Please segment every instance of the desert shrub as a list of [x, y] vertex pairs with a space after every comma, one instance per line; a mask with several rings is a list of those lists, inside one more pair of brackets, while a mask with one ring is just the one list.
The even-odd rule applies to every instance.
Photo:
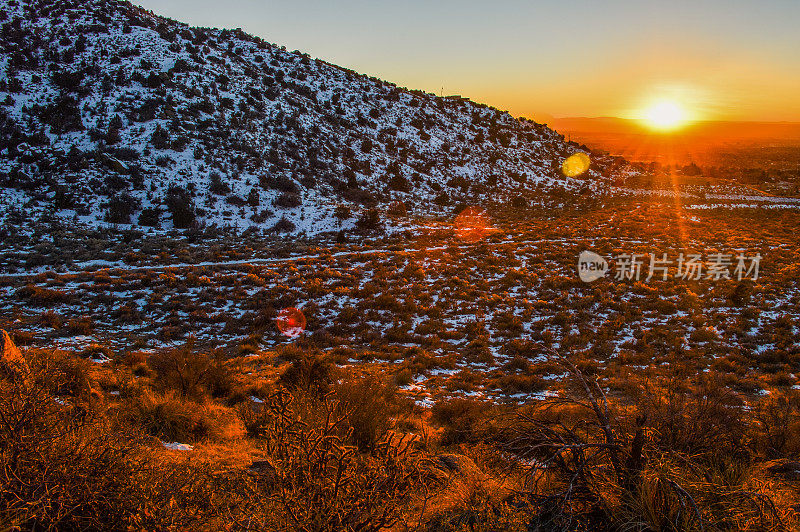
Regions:
[[524, 209], [528, 207], [528, 201], [525, 197], [521, 196], [514, 196], [511, 201], [512, 208], [517, 209]]
[[42, 109], [41, 116], [43, 121], [50, 125], [52, 134], [61, 134], [76, 131], [82, 131], [84, 127], [78, 102], [74, 97], [62, 95], [55, 103], [45, 109]]
[[[560, 359], [575, 380], [571, 393], [513, 413], [492, 438], [502, 450], [525, 461], [526, 489], [537, 528], [550, 530], [585, 529], [629, 529], [656, 530], [719, 529], [756, 530], [780, 526], [781, 518], [767, 494], [750, 483], [750, 465], [747, 457], [740, 454], [735, 437], [719, 425], [733, 422], [730, 432], [741, 430], [737, 419], [725, 411], [720, 419], [703, 420], [716, 415], [728, 400], [706, 383], [700, 383], [702, 391], [695, 396], [690, 390], [676, 391], [687, 396], [683, 403], [689, 407], [672, 415], [661, 414], [652, 404], [633, 409], [608, 400], [599, 382], [587, 379], [571, 362]], [[701, 419], [697, 425], [711, 431], [709, 435], [686, 429], [698, 415]], [[655, 403], [660, 404], [659, 394], [662, 390], [649, 386], [641, 395], [656, 398]], [[711, 394], [707, 404], [703, 393]], [[690, 419], [678, 420], [679, 415]]]
[[82, 349], [78, 354], [80, 358], [85, 360], [94, 359], [100, 360], [105, 359], [111, 359], [115, 356], [113, 351], [106, 346], [95, 343], [93, 343]]
[[106, 434], [97, 427], [79, 421], [77, 412], [72, 407], [57, 404], [49, 395], [34, 397], [30, 389], [4, 390], [0, 394], [0, 437], [4, 474], [0, 476], [3, 495], [0, 500], [4, 525], [27, 529], [85, 529], [92, 526], [97, 529], [105, 528], [104, 523], [114, 522], [119, 514], [129, 513], [134, 509], [122, 496], [119, 485], [121, 480], [131, 476], [124, 460], [131, 447], [131, 443], [113, 435]]
[[408, 179], [403, 176], [399, 174], [395, 174], [389, 179], [388, 184], [389, 189], [402, 192], [410, 192], [411, 187]]
[[491, 408], [491, 404], [481, 401], [457, 398], [446, 401], [438, 402], [431, 408], [432, 419], [444, 427], [441, 439], [441, 445], [451, 445], [475, 440], [478, 436], [482, 420], [485, 420]]
[[335, 389], [335, 397], [339, 400], [338, 411], [346, 413], [348, 422], [352, 429], [351, 437], [352, 441], [361, 451], [373, 450], [378, 443], [384, 439], [390, 429], [395, 426], [395, 419], [404, 411], [409, 409], [409, 402], [402, 402], [398, 396], [395, 387], [386, 384], [374, 376], [361, 379], [352, 379], [337, 385]]
[[196, 210], [194, 202], [189, 192], [185, 189], [175, 185], [171, 185], [166, 193], [165, 204], [172, 216], [173, 221], [175, 228], [189, 228], [195, 223], [196, 215]]
[[548, 387], [548, 383], [539, 376], [533, 375], [502, 375], [497, 381], [497, 385], [505, 392], [509, 394], [526, 393], [531, 393], [541, 391]]
[[53, 391], [71, 387], [64, 383], [63, 360], [56, 360], [50, 351], [28, 358], [29, 368], [22, 379], [0, 381], [0, 461], [3, 465], [0, 475], [0, 520], [4, 528], [20, 530], [112, 530], [186, 528], [196, 529], [205, 526], [211, 512], [199, 502], [211, 500], [210, 479], [202, 470], [161, 462], [141, 437], [132, 431], [116, 432], [99, 413], [88, 413], [84, 407], [52, 395]]
[[340, 412], [336, 401], [329, 398], [315, 401], [308, 416], [308, 404], [298, 404], [293, 396], [283, 390], [275, 393], [265, 401], [264, 408], [268, 413], [263, 417], [270, 421], [261, 434], [269, 454], [260, 474], [260, 482], [255, 483], [248, 500], [253, 501], [258, 509], [255, 514], [265, 520], [259, 527], [267, 530], [290, 529], [325, 531], [348, 530], [379, 530], [394, 526], [403, 518], [403, 508], [409, 503], [415, 485], [420, 481], [419, 456], [411, 447], [412, 439], [389, 437], [375, 446], [372, 454], [364, 455], [348, 444], [341, 430], [347, 427], [347, 414]]
[[493, 324], [498, 333], [508, 336], [515, 336], [521, 333], [524, 329], [521, 321], [519, 317], [515, 315], [513, 311], [509, 311], [496, 314], [493, 320]]
[[387, 209], [387, 213], [392, 216], [400, 217], [404, 217], [408, 215], [408, 209], [405, 203], [401, 201], [395, 201], [390, 204]]
[[238, 207], [242, 207], [248, 204], [246, 200], [240, 196], [232, 194], [225, 198], [226, 203], [233, 206]]
[[539, 349], [536, 344], [528, 340], [515, 339], [503, 344], [502, 353], [507, 357], [514, 359], [518, 358], [525, 359], [534, 357], [539, 353]]
[[690, 339], [696, 342], [710, 342], [718, 339], [717, 333], [713, 329], [707, 328], [699, 328], [694, 331], [690, 334]]
[[532, 529], [528, 526], [531, 520], [524, 503], [514, 500], [503, 500], [503, 490], [499, 490], [490, 482], [482, 482], [478, 479], [472, 478], [462, 479], [451, 479], [445, 493], [432, 502], [436, 505], [425, 520], [421, 530], [429, 532], [453, 532], [469, 530], [515, 532], [526, 532]]
[[137, 222], [139, 226], [146, 227], [157, 227], [159, 223], [160, 213], [161, 213], [160, 209], [156, 208], [144, 208], [140, 214]]
[[296, 182], [290, 178], [283, 176], [277, 176], [273, 177], [269, 176], [259, 176], [260, 185], [264, 188], [268, 188], [291, 194], [296, 194], [300, 191]]
[[74, 297], [70, 292], [55, 290], [35, 286], [37, 285], [29, 284], [24, 287], [19, 289], [16, 293], [17, 297], [29, 300], [34, 303], [43, 305], [50, 304], [55, 304], [68, 303], [72, 301]]
[[258, 190], [254, 187], [249, 191], [247, 198], [247, 203], [252, 207], [258, 207], [260, 204], [260, 195]]
[[159, 149], [165, 149], [169, 148], [170, 138], [168, 131], [158, 124], [151, 137], [151, 143], [154, 148]]
[[285, 192], [277, 197], [274, 202], [274, 205], [281, 208], [294, 208], [299, 206], [303, 203], [298, 195], [293, 193]]
[[401, 386], [406, 386], [410, 385], [413, 381], [413, 375], [411, 371], [407, 369], [404, 369], [395, 374], [394, 378], [396, 385]]
[[298, 390], [315, 395], [321, 396], [327, 393], [330, 389], [333, 379], [334, 366], [330, 361], [321, 356], [308, 355], [304, 354], [293, 360], [290, 365], [281, 375], [278, 380], [280, 384], [291, 390]]
[[82, 316], [77, 318], [71, 319], [67, 322], [66, 328], [66, 332], [76, 335], [91, 335], [94, 330], [94, 321], [91, 316]]
[[283, 216], [273, 225], [272, 230], [279, 232], [290, 232], [294, 231], [296, 227], [295, 224], [284, 216]]
[[351, 208], [347, 205], [342, 204], [335, 207], [334, 212], [334, 217], [341, 222], [350, 218], [351, 216]]
[[655, 429], [653, 442], [665, 450], [681, 451], [694, 456], [725, 453], [736, 454], [745, 453], [747, 427], [741, 415], [742, 400], [733, 393], [711, 374], [701, 378], [695, 386], [688, 386], [672, 380], [649, 384], [650, 388], [649, 393], [640, 395], [640, 408], [649, 420], [649, 425]]
[[212, 172], [210, 175], [210, 182], [209, 189], [211, 193], [218, 195], [225, 195], [231, 192], [230, 186], [225, 182], [222, 179], [221, 175], [217, 172]]
[[753, 429], [755, 434], [754, 444], [757, 451], [764, 454], [768, 458], [782, 458], [797, 459], [800, 455], [800, 392], [791, 390], [787, 392], [773, 394], [763, 399], [757, 403], [753, 411], [753, 415], [755, 422]]
[[141, 311], [137, 309], [135, 305], [125, 304], [112, 312], [112, 316], [121, 323], [126, 324], [130, 324], [141, 323], [143, 315]]
[[381, 226], [380, 212], [376, 209], [366, 209], [355, 223], [357, 227], [362, 230], [378, 230]]
[[189, 342], [181, 348], [162, 352], [150, 357], [148, 364], [155, 374], [154, 383], [164, 391], [174, 390], [182, 397], [201, 401], [208, 397], [222, 397], [228, 395], [234, 387], [234, 382], [231, 370], [222, 360], [194, 350], [193, 343]]
[[49, 310], [40, 314], [40, 321], [44, 324], [54, 329], [57, 329], [61, 327], [63, 323], [62, 317], [54, 311]]
[[120, 409], [120, 422], [128, 426], [138, 427], [145, 433], [167, 442], [224, 441], [242, 436], [245, 431], [244, 425], [234, 410], [215, 404], [202, 405], [178, 396], [173, 392], [162, 394], [144, 389], [141, 394], [131, 397], [124, 401]]
[[129, 224], [131, 220], [131, 215], [140, 207], [140, 201], [129, 194], [121, 193], [109, 199], [108, 206], [108, 212], [105, 220], [111, 223]]

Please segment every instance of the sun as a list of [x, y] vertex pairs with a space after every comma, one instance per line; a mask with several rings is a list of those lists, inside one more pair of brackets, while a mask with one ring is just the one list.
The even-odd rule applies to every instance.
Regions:
[[672, 101], [664, 100], [655, 103], [645, 111], [644, 119], [647, 124], [652, 128], [660, 130], [671, 130], [676, 129], [686, 124], [687, 120], [687, 115], [684, 109], [679, 105]]

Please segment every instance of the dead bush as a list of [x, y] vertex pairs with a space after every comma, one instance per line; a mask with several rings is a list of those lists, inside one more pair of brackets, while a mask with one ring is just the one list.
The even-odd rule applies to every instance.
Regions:
[[207, 397], [223, 397], [229, 394], [234, 388], [234, 381], [231, 370], [224, 361], [193, 349], [193, 341], [180, 348], [156, 354], [149, 358], [148, 364], [155, 374], [154, 382], [163, 391], [175, 390], [181, 397], [199, 401], [203, 401]]
[[401, 399], [397, 394], [396, 388], [385, 383], [376, 377], [372, 376], [364, 378], [348, 380], [336, 386], [335, 391], [335, 396], [338, 401], [339, 412], [345, 413], [349, 424], [352, 429], [351, 438], [353, 443], [362, 451], [372, 451], [378, 443], [384, 439], [390, 430], [396, 426], [396, 418], [410, 410], [410, 401]]
[[240, 437], [246, 432], [242, 422], [233, 410], [216, 404], [202, 405], [178, 396], [173, 392], [168, 392], [164, 395], [145, 389], [139, 395], [128, 398], [120, 405], [118, 422], [123, 426], [139, 427], [143, 432], [166, 442], [224, 441]]
[[309, 411], [309, 404], [300, 404], [284, 389], [269, 397], [264, 404], [266, 425], [261, 434], [268, 457], [247, 499], [254, 502], [258, 509], [255, 513], [261, 520], [260, 529], [292, 529], [323, 531], [354, 530], [376, 531], [396, 525], [403, 517], [403, 511], [420, 479], [418, 463], [420, 458], [411, 448], [412, 439], [389, 436], [375, 445], [370, 455], [362, 454], [354, 447], [347, 444], [348, 422], [347, 412], [341, 412], [337, 402], [330, 398], [316, 400]]
[[[680, 404], [683, 408], [660, 410], [650, 403], [648, 407], [633, 408], [610, 401], [599, 383], [584, 376], [571, 362], [560, 359], [576, 381], [571, 396], [550, 399], [531, 408], [513, 413], [495, 438], [498, 446], [514, 458], [514, 464], [526, 473], [526, 491], [531, 502], [535, 527], [548, 530], [603, 529], [670, 530], [709, 529], [761, 530], [782, 527], [782, 517], [763, 488], [750, 482], [750, 465], [746, 456], [739, 454], [738, 440], [733, 433], [739, 429], [738, 418], [727, 410], [730, 399], [711, 384], [701, 382], [699, 390], [676, 390], [668, 405]], [[649, 386], [646, 394], [656, 404], [663, 404], [659, 389]]]
[[0, 380], [0, 523], [5, 530], [114, 530], [186, 528], [195, 529], [205, 527], [213, 510], [208, 506], [211, 496], [209, 477], [201, 470], [159, 461], [141, 438], [131, 431], [117, 432], [101, 417], [93, 415], [72, 400], [53, 396], [52, 391], [72, 388], [63, 380], [65, 373], [47, 353], [29, 358], [30, 369], [22, 379]]

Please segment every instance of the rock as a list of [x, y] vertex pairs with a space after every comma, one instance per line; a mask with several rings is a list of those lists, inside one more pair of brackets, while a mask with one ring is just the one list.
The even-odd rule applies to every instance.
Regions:
[[774, 460], [768, 463], [766, 470], [774, 475], [781, 477], [788, 480], [800, 480], [800, 462], [785, 460]]
[[278, 472], [274, 464], [269, 460], [254, 460], [251, 464], [247, 471], [252, 475], [259, 478], [260, 482], [271, 484], [277, 481], [278, 476]]
[[130, 174], [130, 168], [124, 163], [120, 160], [114, 157], [108, 155], [104, 155], [102, 160], [103, 160], [108, 168], [118, 173], [123, 174]]
[[478, 468], [472, 459], [463, 455], [447, 453], [448, 454], [441, 454], [436, 457], [438, 464], [441, 469], [446, 469], [454, 473], [461, 474], [470, 473], [479, 471]]
[[20, 351], [16, 346], [8, 333], [4, 330], [0, 330], [0, 368], [0, 376], [15, 381], [20, 380], [25, 378], [29, 372], [28, 364]]
[[256, 473], [270, 472], [271, 473], [276, 471], [275, 467], [270, 460], [254, 460], [249, 467], [249, 471]]

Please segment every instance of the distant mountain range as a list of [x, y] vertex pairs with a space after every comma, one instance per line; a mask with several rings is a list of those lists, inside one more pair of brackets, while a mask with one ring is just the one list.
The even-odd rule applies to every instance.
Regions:
[[95, 225], [182, 227], [210, 225], [318, 232], [349, 225], [360, 210], [402, 200], [412, 212], [449, 211], [458, 203], [510, 200], [520, 196], [531, 201], [603, 189], [622, 162], [610, 157], [594, 156], [591, 171], [580, 178], [565, 178], [559, 171], [563, 159], [581, 148], [543, 125], [458, 97], [443, 97], [406, 89], [287, 50], [236, 30], [196, 28], [159, 16], [126, 2], [102, 1], [1, 0], [0, 155], [0, 217], [7, 226], [42, 217]]
[[[547, 120], [548, 126], [565, 135], [567, 139], [583, 143], [596, 150], [604, 150], [632, 161], [656, 161], [668, 164], [688, 164], [693, 163], [718, 166], [727, 164], [726, 158], [734, 154], [748, 153], [758, 159], [757, 163], [763, 164], [763, 157], [775, 159], [786, 158], [785, 151], [798, 151], [800, 147], [800, 123], [786, 122], [702, 121], [695, 122], [677, 130], [665, 133], [653, 131], [640, 121], [616, 118], [603, 117], [599, 118], [551, 118]], [[774, 152], [765, 154], [764, 150]]]

